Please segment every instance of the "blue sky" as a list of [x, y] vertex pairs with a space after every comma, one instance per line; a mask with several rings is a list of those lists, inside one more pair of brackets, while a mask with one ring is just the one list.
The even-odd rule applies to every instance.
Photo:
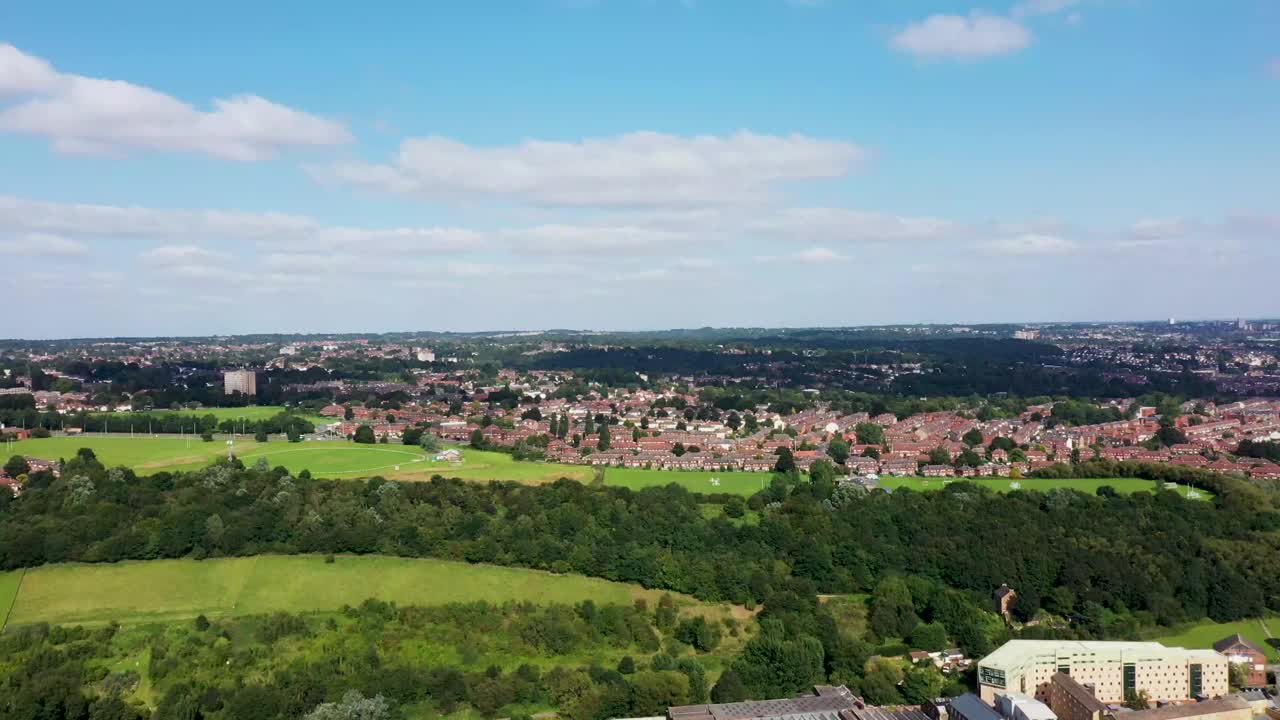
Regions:
[[0, 16], [0, 263], [15, 268], [0, 336], [43, 337], [284, 331], [462, 330], [563, 327], [632, 329], [713, 325], [803, 325], [1280, 316], [1274, 271], [1280, 250], [1280, 7], [1270, 0], [1017, 0], [1000, 4], [874, 0], [443, 0], [397, 4], [61, 2], [11, 4]]

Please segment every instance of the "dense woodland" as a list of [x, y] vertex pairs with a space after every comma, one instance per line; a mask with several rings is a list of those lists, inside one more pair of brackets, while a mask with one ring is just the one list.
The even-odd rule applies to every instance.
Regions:
[[[329, 481], [292, 477], [283, 469], [223, 460], [201, 471], [139, 477], [124, 468], [105, 469], [88, 450], [65, 462], [61, 478], [33, 472], [21, 497], [0, 501], [0, 568], [19, 568], [54, 562], [290, 553], [372, 553], [434, 557], [579, 573], [763, 609], [740, 651], [714, 683], [690, 684], [693, 667], [673, 660], [713, 648], [728, 628], [684, 628], [653, 616], [654, 637], [634, 632], [637, 607], [617, 616], [637, 649], [630, 676], [617, 668], [576, 667], [577, 699], [566, 706], [546, 683], [528, 691], [537, 703], [560, 707], [574, 720], [591, 720], [649, 709], [652, 703], [786, 695], [814, 682], [843, 682], [875, 702], [893, 702], [942, 692], [942, 677], [867, 658], [917, 647], [955, 646], [980, 657], [1014, 632], [990, 612], [991, 592], [1003, 582], [1018, 589], [1020, 619], [1049, 613], [1051, 620], [1022, 631], [1028, 637], [1133, 638], [1154, 627], [1207, 616], [1223, 622], [1280, 609], [1280, 581], [1272, 563], [1280, 547], [1280, 519], [1271, 492], [1238, 479], [1185, 468], [1095, 462], [1052, 469], [1061, 475], [1150, 477], [1154, 492], [1121, 496], [1104, 487], [1094, 496], [1067, 490], [997, 493], [960, 481], [939, 492], [869, 493], [836, 485], [823, 474], [812, 480], [784, 474], [747, 503], [760, 517], [757, 524], [705, 517], [699, 503], [730, 501], [727, 497], [696, 496], [677, 486], [639, 491], [565, 481], [542, 486], [435, 479], [429, 482]], [[205, 677], [169, 700], [186, 710], [157, 712], [157, 717], [294, 717], [311, 703], [337, 702], [348, 689], [385, 697], [395, 706], [420, 703], [439, 709], [460, 702], [485, 714], [500, 712], [493, 702], [412, 676], [415, 695], [381, 686], [346, 663], [331, 676], [301, 680], [288, 668], [272, 668], [256, 686]], [[112, 703], [100, 677], [75, 684], [105, 630], [73, 636], [46, 629], [27, 631], [4, 642], [23, 643], [20, 663], [3, 671], [7, 689], [30, 705], [16, 717], [129, 717], [138, 710]], [[871, 596], [865, 633], [845, 633], [818, 598], [818, 593], [867, 593]], [[1164, 481], [1192, 482], [1215, 492], [1214, 502], [1195, 502], [1156, 488]], [[256, 715], [227, 714], [241, 693], [259, 693]], [[412, 672], [460, 672], [468, 689], [480, 681], [448, 663], [427, 663]], [[484, 672], [493, 684], [516, 687], [511, 668]], [[36, 697], [61, 698], [58, 710], [41, 709]], [[313, 629], [318, 619], [293, 620]]]

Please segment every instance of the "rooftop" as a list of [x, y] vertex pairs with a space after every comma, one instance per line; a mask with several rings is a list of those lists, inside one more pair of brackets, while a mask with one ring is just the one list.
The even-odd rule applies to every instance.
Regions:
[[1244, 699], [1232, 696], [1227, 696], [1219, 699], [1179, 705], [1168, 705], [1164, 707], [1147, 710], [1130, 712], [1124, 715], [1125, 720], [1176, 720], [1184, 718], [1190, 718], [1241, 709], [1247, 710], [1251, 707]]
[[1047, 656], [1095, 655], [1110, 656], [1139, 654], [1150, 659], [1165, 659], [1173, 656], [1192, 657], [1208, 655], [1218, 657], [1214, 650], [1189, 649], [1178, 647], [1167, 647], [1157, 642], [1129, 642], [1050, 640], [1010, 640], [979, 662], [981, 666], [1001, 669], [1021, 666], [1032, 660]]
[[1000, 720], [1000, 715], [989, 705], [976, 695], [971, 693], [967, 693], [951, 699], [949, 703], [951, 714], [963, 716], [967, 720]]
[[1055, 673], [1050, 680], [1054, 686], [1060, 687], [1088, 712], [1105, 713], [1107, 709], [1105, 704], [1100, 701], [1090, 690], [1084, 687], [1068, 675], [1061, 673]]
[[816, 686], [813, 695], [791, 698], [716, 704], [709, 704], [669, 707], [667, 716], [673, 720], [761, 720], [765, 719], [810, 720], [839, 720], [840, 711], [853, 709], [857, 704], [857, 700], [849, 690], [842, 686]]

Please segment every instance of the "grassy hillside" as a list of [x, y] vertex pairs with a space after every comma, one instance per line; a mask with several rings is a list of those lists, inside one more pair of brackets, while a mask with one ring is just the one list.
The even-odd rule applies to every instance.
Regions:
[[1251, 640], [1267, 651], [1267, 656], [1271, 662], [1280, 662], [1280, 652], [1268, 643], [1268, 628], [1272, 634], [1280, 631], [1280, 616], [1272, 616], [1261, 620], [1255, 619], [1224, 623], [1217, 623], [1207, 620], [1200, 623], [1172, 629], [1166, 634], [1153, 639], [1167, 645], [1197, 648], [1211, 647], [1217, 641], [1238, 633]]
[[[662, 593], [626, 584], [574, 575], [557, 575], [539, 571], [438, 560], [371, 556], [338, 556], [332, 564], [319, 556], [267, 556], [205, 560], [164, 560], [96, 565], [68, 564], [28, 569], [9, 619], [9, 627], [37, 622], [90, 624], [117, 621], [123, 624], [168, 621], [204, 615], [211, 617], [252, 615], [281, 610], [296, 612], [329, 611], [375, 598], [400, 604], [432, 605], [483, 600], [495, 602], [575, 603], [588, 598], [600, 603], [630, 604], [640, 597], [654, 603]], [[8, 587], [16, 588], [18, 572], [0, 574], [0, 601]], [[703, 605], [686, 599], [691, 609]]]

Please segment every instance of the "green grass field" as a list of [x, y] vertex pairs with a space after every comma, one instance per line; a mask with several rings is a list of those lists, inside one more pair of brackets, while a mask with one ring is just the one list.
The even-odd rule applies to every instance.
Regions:
[[[331, 565], [320, 556], [265, 556], [204, 560], [164, 560], [94, 565], [72, 564], [45, 566], [27, 571], [8, 623], [10, 627], [38, 622], [72, 624], [168, 622], [204, 614], [209, 617], [250, 615], [282, 610], [294, 612], [331, 611], [346, 605], [357, 605], [370, 597], [403, 604], [432, 605], [483, 600], [495, 602], [575, 603], [587, 598], [599, 603], [629, 604], [642, 597], [655, 604], [662, 593], [631, 585], [575, 575], [557, 575], [540, 571], [437, 560], [370, 556], [338, 556]], [[0, 574], [0, 594], [17, 585], [17, 572]], [[685, 597], [680, 602], [698, 609], [704, 605]]]
[[[1024, 478], [1016, 480], [1008, 478], [972, 478], [967, 480], [999, 492], [1007, 492], [1015, 489], [1014, 482], [1019, 489], [1046, 491], [1060, 486], [1093, 495], [1100, 486], [1112, 486], [1118, 493], [1127, 494], [1141, 491], [1154, 492], [1155, 482], [1138, 478], [1103, 478], [1057, 479]], [[882, 486], [889, 489], [908, 488], [919, 491], [939, 490], [949, 483], [943, 478], [903, 477], [882, 476], [879, 481]], [[1197, 488], [1198, 499], [1209, 500], [1213, 497], [1212, 493]], [[1185, 497], [1194, 489], [1180, 485], [1176, 490]], [[962, 480], [958, 478], [950, 481]]]
[[[214, 415], [219, 421], [227, 419], [239, 419], [243, 418], [251, 422], [268, 419], [289, 409], [283, 406], [249, 406], [228, 408], [218, 407], [209, 407], [205, 408], [176, 410], [156, 409], [148, 412], [160, 414], [176, 414], [200, 416]], [[309, 412], [297, 412], [302, 417], [314, 423], [330, 423], [336, 421], [332, 418], [326, 418]], [[96, 413], [100, 415], [111, 415], [115, 417], [128, 417], [129, 413]]]
[[[235, 442], [234, 453], [248, 464], [265, 457], [272, 467], [283, 466], [295, 474], [305, 469], [318, 477], [356, 478], [377, 475], [400, 480], [424, 480], [436, 475], [479, 481], [501, 480], [535, 484], [569, 478], [584, 482], [593, 481], [596, 467], [519, 461], [505, 453], [462, 448], [463, 460], [459, 463], [436, 461], [418, 447], [395, 444], [362, 445], [340, 440], [287, 443], [275, 440], [264, 445], [243, 437]], [[2, 449], [4, 456], [15, 453], [53, 460], [72, 457], [80, 447], [91, 447], [106, 466], [125, 465], [145, 474], [162, 470], [196, 470], [229, 450], [222, 439], [209, 443], [172, 437], [107, 437], [87, 435], [18, 441]], [[676, 484], [699, 493], [724, 493], [749, 496], [766, 487], [772, 476], [768, 473], [654, 470], [633, 468], [603, 468], [606, 485], [638, 489]], [[1135, 478], [1050, 480], [1038, 479], [981, 478], [973, 481], [1003, 493], [1015, 488], [1046, 490], [1061, 486], [1092, 494], [1105, 484], [1122, 493], [1154, 490], [1154, 482]], [[943, 478], [884, 477], [880, 485], [892, 489], [936, 490], [944, 486]], [[1195, 489], [1201, 499], [1212, 499], [1212, 493]], [[1191, 489], [1183, 485], [1177, 490], [1186, 497]]]
[[6, 626], [9, 613], [15, 602], [22, 579], [23, 571], [0, 573], [0, 631]]
[[1237, 633], [1253, 641], [1267, 652], [1268, 659], [1272, 662], [1280, 662], [1280, 652], [1266, 642], [1268, 635], [1264, 628], [1263, 623], [1274, 633], [1280, 632], [1280, 616], [1270, 616], [1261, 621], [1257, 619], [1239, 621], [1227, 623], [1217, 623], [1207, 620], [1199, 624], [1183, 626], [1171, 629], [1168, 634], [1153, 639], [1166, 645], [1193, 648], [1209, 648], [1217, 641]]
[[[51, 460], [72, 458], [80, 448], [91, 448], [103, 464], [109, 467], [123, 465], [144, 473], [164, 470], [191, 469], [203, 467], [216, 457], [226, 455], [228, 448], [224, 441], [203, 442], [199, 438], [185, 439], [174, 436], [146, 437], [128, 437], [84, 435], [80, 436], [22, 440], [0, 446], [0, 451], [6, 458], [13, 453]], [[251, 439], [237, 439], [234, 448], [241, 455], [261, 446]]]

